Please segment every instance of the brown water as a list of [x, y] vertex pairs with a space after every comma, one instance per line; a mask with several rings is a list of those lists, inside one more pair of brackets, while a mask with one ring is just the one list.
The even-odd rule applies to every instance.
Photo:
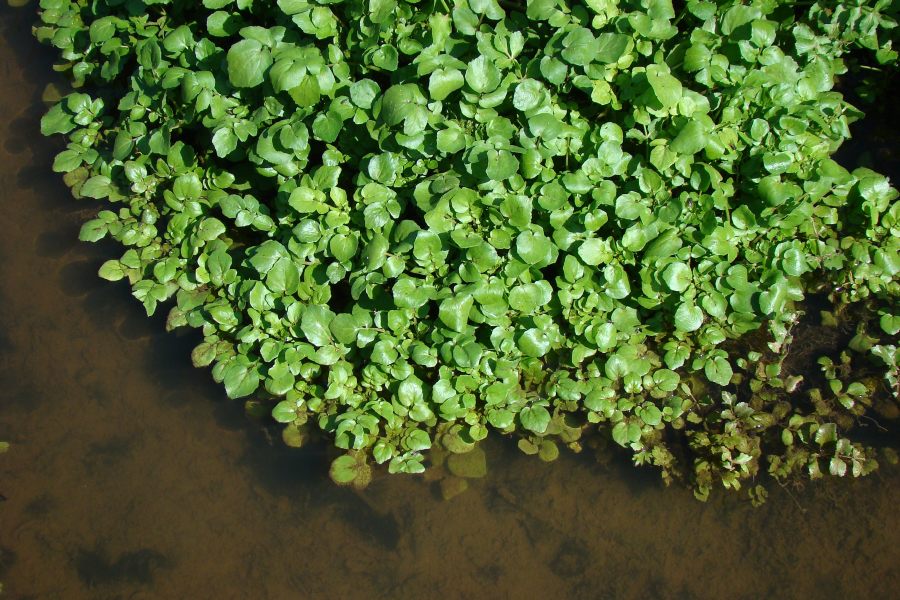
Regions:
[[117, 248], [77, 243], [79, 225], [97, 206], [73, 200], [50, 166], [56, 146], [39, 138], [40, 92], [50, 79], [52, 54], [30, 40], [31, 11], [10, 9], [0, 7], [0, 438], [13, 444], [0, 462], [0, 579], [9, 598], [523, 598], [892, 598], [900, 588], [897, 472], [886, 469], [864, 480], [825, 482], [790, 491], [774, 488], [766, 505], [756, 510], [743, 500], [720, 493], [703, 505], [682, 488], [663, 489], [655, 473], [567, 454], [551, 466], [522, 455], [501, 440], [488, 443], [490, 475], [450, 502], [442, 501], [434, 483], [411, 477], [381, 477], [362, 495], [335, 487], [326, 477], [328, 458], [321, 448], [292, 452], [244, 417], [240, 404], [229, 402], [207, 373], [190, 367], [191, 333], [165, 334], [161, 318], [147, 319], [124, 285], [110, 285], [94, 276], [97, 269]]

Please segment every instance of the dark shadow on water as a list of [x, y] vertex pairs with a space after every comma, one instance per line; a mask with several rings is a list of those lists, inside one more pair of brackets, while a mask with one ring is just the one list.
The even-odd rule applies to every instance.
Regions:
[[585, 545], [574, 539], [568, 539], [561, 543], [550, 565], [551, 570], [558, 576], [565, 579], [574, 578], [585, 572], [589, 565], [589, 550]]
[[658, 469], [650, 466], [635, 466], [631, 456], [623, 449], [616, 447], [611, 447], [605, 451], [612, 453], [609, 463], [610, 477], [621, 480], [626, 483], [631, 493], [638, 499], [645, 494], [657, 494], [664, 485]]
[[17, 555], [13, 550], [5, 546], [0, 546], [0, 578], [4, 577], [9, 568], [17, 561]]
[[36, 1], [23, 8], [12, 8], [5, 2], [0, 5], [0, 33], [13, 49], [17, 64], [26, 68], [27, 72], [26, 80], [36, 84], [41, 84], [56, 80], [61, 80], [60, 76], [48, 69], [48, 65], [54, 64], [58, 59], [54, 48], [40, 44], [32, 35], [32, 27], [36, 20]]
[[113, 474], [115, 468], [122, 460], [127, 458], [140, 442], [140, 433], [134, 435], [118, 434], [101, 441], [93, 442], [89, 445], [82, 461], [88, 474], [107, 471]]
[[159, 570], [170, 567], [172, 563], [165, 555], [150, 548], [143, 548], [124, 552], [113, 558], [102, 545], [94, 548], [79, 548], [75, 553], [72, 562], [80, 580], [89, 588], [97, 586], [113, 584], [131, 584], [148, 585], [153, 583]]
[[69, 296], [80, 297], [95, 293], [103, 287], [108, 287], [108, 283], [97, 276], [98, 267], [95, 261], [80, 260], [74, 262], [70, 262], [61, 268], [58, 275], [60, 289]]
[[397, 550], [402, 534], [400, 523], [391, 512], [384, 513], [375, 509], [359, 495], [349, 490], [340, 490], [336, 493], [331, 494], [327, 501], [333, 503], [335, 507], [335, 515], [366, 541], [373, 542], [385, 550]]
[[35, 241], [35, 251], [38, 256], [49, 258], [58, 258], [70, 252], [81, 244], [78, 240], [78, 234], [79, 226], [73, 223], [72, 225], [67, 225], [55, 231], [48, 231], [40, 234]]
[[158, 323], [154, 323], [154, 319], [148, 319], [140, 303], [132, 297], [127, 282], [109, 283], [99, 278], [97, 271], [104, 260], [112, 257], [106, 256], [96, 256], [83, 267], [82, 273], [87, 281], [82, 283], [84, 292], [79, 295], [82, 308], [95, 328], [119, 330], [121, 323], [128, 321], [132, 326], [143, 333], [127, 336], [130, 340], [159, 333]]
[[[23, 190], [33, 191], [36, 204], [35, 208], [44, 211], [58, 211], [66, 213], [78, 212], [93, 206], [95, 201], [75, 200], [68, 188], [64, 185], [61, 175], [54, 174], [51, 168], [53, 157], [63, 148], [59, 148], [47, 153], [44, 157], [36, 156], [34, 164], [38, 166], [24, 166], [16, 173], [16, 185]], [[36, 130], [35, 135], [39, 135]]]
[[49, 493], [44, 493], [35, 497], [25, 505], [24, 512], [30, 516], [36, 518], [41, 518], [46, 516], [58, 508], [59, 504]]
[[324, 438], [308, 442], [301, 448], [288, 448], [280, 439], [280, 425], [254, 431], [245, 418], [239, 425], [247, 431], [245, 449], [241, 461], [247, 472], [272, 495], [288, 498], [296, 512], [315, 506], [330, 506], [334, 520], [342, 522], [366, 541], [387, 550], [396, 549], [402, 535], [400, 523], [392, 512], [377, 509], [370, 497], [378, 493], [379, 481], [374, 482], [368, 489], [362, 491], [336, 486], [327, 475], [330, 462], [337, 453]]
[[900, 93], [900, 78], [896, 76], [887, 78], [879, 100], [873, 103], [864, 102], [855, 95], [855, 84], [845, 86], [844, 92], [852, 104], [864, 112], [866, 116], [862, 119], [851, 125], [852, 137], [842, 145], [833, 158], [837, 162], [846, 168], [851, 169], [861, 166], [867, 167], [891, 177], [893, 185], [900, 183], [900, 153], [897, 152], [896, 135], [900, 128], [900, 113], [891, 99], [896, 99]]
[[11, 154], [22, 154], [29, 149], [29, 145], [28, 141], [34, 137], [34, 124], [41, 119], [40, 109], [37, 105], [33, 105], [28, 108], [26, 113], [8, 122], [7, 128], [8, 136], [3, 145], [4, 149]]

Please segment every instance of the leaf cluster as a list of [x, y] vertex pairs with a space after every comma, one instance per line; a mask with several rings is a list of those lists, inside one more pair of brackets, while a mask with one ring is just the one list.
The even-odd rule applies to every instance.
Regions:
[[[735, 341], [761, 329], [783, 344], [809, 292], [833, 291], [837, 301], [891, 304], [898, 294], [900, 202], [886, 177], [866, 169], [846, 170], [831, 158], [861, 114], [834, 89], [851, 51], [871, 52], [883, 65], [895, 62], [893, 6], [887, 0], [801, 3], [780, 1], [562, 0], [276, 0], [42, 0], [37, 38], [56, 47], [75, 87], [41, 122], [44, 134], [65, 134], [69, 143], [53, 163], [78, 197], [107, 200], [111, 206], [83, 226], [81, 239], [115, 238], [127, 249], [99, 272], [109, 280], [127, 279], [149, 314], [166, 303], [171, 327], [198, 327], [205, 338], [192, 354], [234, 398], [265, 394], [278, 399], [271, 413], [296, 444], [313, 423], [349, 453], [331, 471], [341, 484], [369, 478], [368, 458], [395, 472], [419, 472], [433, 443], [466, 451], [493, 430], [519, 436], [522, 449], [552, 461], [560, 442], [578, 451], [582, 432], [598, 426], [642, 462], [689, 475], [702, 497], [715, 481], [737, 489], [765, 461], [784, 460], [780, 430], [816, 426], [812, 444], [839, 444], [835, 456], [846, 465], [865, 449], [838, 437], [839, 426], [777, 393], [754, 404], [738, 400]], [[692, 454], [678, 459], [669, 446], [683, 434]], [[880, 345], [892, 368], [896, 392], [896, 357]], [[889, 315], [884, 334], [897, 334], [896, 319]]]

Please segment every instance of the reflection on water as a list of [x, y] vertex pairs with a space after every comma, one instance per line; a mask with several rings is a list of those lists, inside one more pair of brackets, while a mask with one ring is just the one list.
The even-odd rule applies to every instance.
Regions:
[[327, 448], [290, 451], [244, 417], [241, 405], [227, 401], [207, 373], [189, 366], [194, 333], [164, 334], [163, 317], [147, 319], [124, 285], [102, 283], [93, 273], [117, 248], [75, 242], [82, 219], [97, 205], [72, 199], [50, 167], [56, 145], [39, 139], [40, 97], [53, 57], [29, 38], [30, 13], [0, 5], [0, 437], [13, 443], [0, 466], [0, 580], [12, 598], [423, 598], [439, 595], [450, 598], [748, 598], [771, 597], [888, 598], [899, 589], [897, 475], [886, 470], [865, 480], [818, 484], [795, 490], [773, 489], [768, 504], [755, 510], [745, 501], [719, 494], [708, 504], [697, 503], [686, 489], [663, 489], [655, 473], [567, 454], [551, 467], [523, 455], [500, 439], [486, 444], [492, 473], [449, 502], [442, 501], [436, 484], [409, 477], [381, 477], [363, 495], [334, 487], [327, 478]]

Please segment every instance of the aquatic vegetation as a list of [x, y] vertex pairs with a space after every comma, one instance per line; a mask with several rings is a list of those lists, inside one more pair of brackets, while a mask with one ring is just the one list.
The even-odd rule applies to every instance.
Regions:
[[[53, 164], [77, 196], [111, 203], [80, 231], [85, 242], [112, 237], [127, 249], [99, 270], [106, 280], [127, 280], [148, 314], [166, 307], [169, 327], [194, 326], [205, 336], [191, 357], [198, 367], [209, 366], [230, 397], [269, 403], [288, 444], [300, 444], [312, 426], [327, 432], [346, 453], [330, 469], [338, 483], [367, 483], [373, 461], [394, 473], [422, 473], [431, 448], [465, 455], [492, 430], [517, 437], [522, 451], [553, 461], [561, 443], [578, 452], [587, 431], [598, 431], [633, 453], [635, 463], [657, 465], [666, 479], [685, 477], [702, 499], [716, 485], [738, 490], [766, 470], [776, 478], [863, 475], [875, 468], [873, 450], [850, 437], [877, 392], [897, 403], [898, 195], [885, 176], [864, 168], [850, 172], [831, 158], [862, 114], [834, 88], [843, 75], [893, 69], [894, 8], [888, 0], [840, 2], [613, 0], [365, 0], [202, 0], [42, 0], [37, 38], [56, 47], [75, 88], [41, 121], [44, 135], [64, 134], [69, 142]], [[838, 314], [854, 304], [869, 307], [843, 363], [822, 361], [824, 389], [783, 368], [809, 294], [829, 295]], [[885, 376], [852, 382], [849, 360]], [[482, 463], [448, 459], [451, 470], [478, 475]], [[860, 89], [872, 93], [879, 77], [859, 77]], [[754, 502], [766, 497], [759, 486], [750, 488]]]

